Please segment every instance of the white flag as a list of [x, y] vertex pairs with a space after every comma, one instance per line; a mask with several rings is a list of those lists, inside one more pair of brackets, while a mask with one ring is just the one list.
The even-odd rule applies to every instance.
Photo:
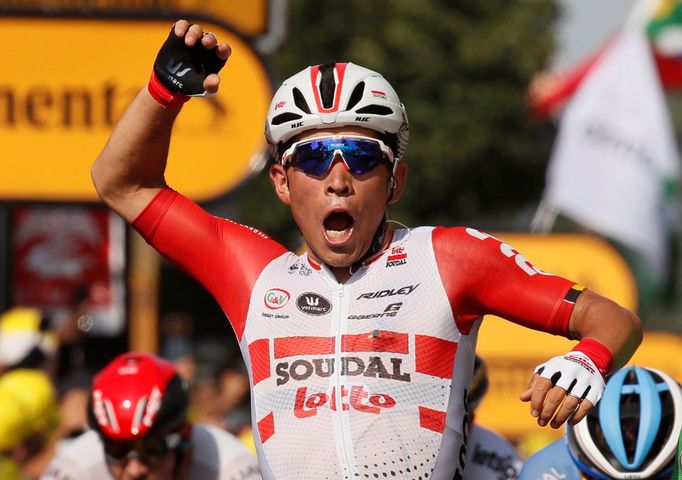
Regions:
[[671, 223], [666, 212], [665, 186], [678, 181], [680, 170], [677, 147], [667, 107], [645, 32], [639, 28], [626, 28], [590, 72], [566, 108], [548, 170], [545, 200], [555, 210], [605, 236], [621, 242], [638, 252], [650, 267], [652, 275], [660, 279], [665, 275], [667, 258], [666, 236]]

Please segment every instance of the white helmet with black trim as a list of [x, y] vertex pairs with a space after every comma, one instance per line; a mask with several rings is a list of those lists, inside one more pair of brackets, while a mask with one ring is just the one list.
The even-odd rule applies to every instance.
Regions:
[[352, 63], [327, 63], [322, 65], [310, 66], [284, 81], [273, 97], [266, 119], [265, 134], [271, 152], [276, 161], [280, 161], [286, 142], [298, 135], [309, 130], [353, 126], [371, 129], [383, 135], [395, 136], [394, 154], [397, 159], [401, 159], [407, 147], [409, 132], [408, 122], [405, 109], [394, 90], [381, 74]]
[[591, 478], [602, 479], [669, 479], [672, 471], [679, 432], [682, 427], [682, 390], [674, 379], [660, 370], [633, 366], [621, 369], [610, 376], [602, 398], [592, 411], [580, 423], [566, 428], [566, 436], [571, 456], [582, 472]]

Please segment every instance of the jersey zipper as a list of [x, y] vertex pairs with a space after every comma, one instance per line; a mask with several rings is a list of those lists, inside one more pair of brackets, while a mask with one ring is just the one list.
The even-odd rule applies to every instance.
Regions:
[[[340, 437], [337, 442], [337, 450], [340, 450], [339, 456], [343, 462], [341, 466], [345, 478], [354, 478], [356, 471], [352, 442], [352, 437], [349, 418], [350, 410], [344, 412], [343, 403], [343, 389], [346, 388], [344, 378], [341, 373], [342, 369], [341, 352], [342, 354], [342, 339], [346, 329], [347, 298], [344, 294], [346, 288], [344, 284], [338, 284], [336, 292], [336, 303], [338, 307], [335, 314], [335, 357], [334, 361], [336, 366], [333, 386], [336, 411], [334, 416]], [[348, 397], [351, 393], [347, 391]]]

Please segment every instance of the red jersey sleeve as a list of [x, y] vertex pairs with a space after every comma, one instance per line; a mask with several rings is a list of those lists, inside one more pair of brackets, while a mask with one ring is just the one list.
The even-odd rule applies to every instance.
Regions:
[[463, 333], [468, 334], [474, 319], [486, 314], [493, 314], [527, 327], [560, 335], [567, 336], [570, 316], [577, 295], [573, 288], [575, 282], [544, 272], [534, 266], [521, 254], [511, 246], [489, 235], [470, 228], [448, 228], [438, 227], [433, 230], [433, 244], [440, 275], [446, 290], [456, 323]]
[[243, 332], [252, 288], [261, 272], [270, 261], [286, 252], [285, 248], [256, 229], [213, 216], [185, 197], [170, 188], [164, 188], [131, 224], [141, 234], [146, 241], [163, 255], [199, 281], [214, 297], [228, 317], [239, 339]]

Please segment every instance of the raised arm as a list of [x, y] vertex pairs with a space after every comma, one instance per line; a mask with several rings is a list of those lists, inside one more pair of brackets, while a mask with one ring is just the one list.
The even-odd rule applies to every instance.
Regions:
[[[93, 182], [100, 197], [127, 221], [132, 222], [165, 184], [164, 174], [173, 124], [184, 102], [191, 96], [207, 96], [218, 91], [220, 78], [217, 73], [230, 55], [230, 47], [225, 43], [219, 43], [215, 35], [211, 33], [204, 33], [201, 27], [195, 24], [190, 25], [186, 20], [179, 20], [161, 49], [154, 65], [154, 73], [149, 86], [144, 88], [133, 101], [113, 131], [107, 143], [93, 165], [91, 172]], [[193, 69], [178, 76], [184, 69], [183, 61]], [[197, 50], [203, 47], [198, 56]]]
[[[587, 384], [592, 396], [600, 384], [602, 391], [604, 386], [602, 375], [618, 369], [625, 365], [642, 341], [642, 327], [639, 318], [633, 313], [608, 299], [588, 290], [584, 290], [577, 299], [569, 321], [569, 333], [571, 338], [582, 340], [574, 350], [563, 356], [555, 357], [539, 368], [544, 370], [534, 374], [526, 391], [521, 394], [521, 400], [531, 402], [531, 414], [538, 418], [538, 424], [542, 426], [549, 424], [552, 428], [559, 428], [568, 418], [573, 425], [584, 418], [596, 401], [590, 401], [583, 389], [571, 389], [576, 383], [564, 384], [560, 376], [568, 374], [572, 368], [577, 372], [576, 378], [592, 378], [596, 381]], [[585, 363], [584, 352], [594, 364]], [[598, 371], [591, 372], [593, 366], [597, 367]], [[597, 399], [602, 395], [599, 390]]]

